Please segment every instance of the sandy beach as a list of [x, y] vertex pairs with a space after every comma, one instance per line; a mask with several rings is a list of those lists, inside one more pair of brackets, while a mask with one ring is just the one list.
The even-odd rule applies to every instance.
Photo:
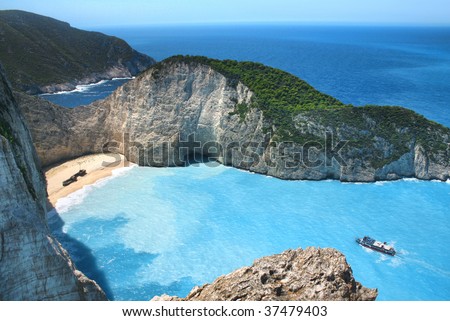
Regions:
[[[65, 162], [61, 164], [45, 169], [45, 174], [47, 182], [47, 190], [49, 200], [52, 206], [55, 206], [57, 200], [70, 194], [86, 186], [94, 183], [98, 180], [112, 175], [112, 171], [116, 169], [130, 166], [134, 164], [125, 160], [124, 156], [117, 154], [97, 154], [93, 155], [89, 155]], [[78, 172], [81, 169], [86, 170], [87, 174], [82, 177], [78, 177], [77, 181], [67, 186], [63, 187], [62, 182]]]

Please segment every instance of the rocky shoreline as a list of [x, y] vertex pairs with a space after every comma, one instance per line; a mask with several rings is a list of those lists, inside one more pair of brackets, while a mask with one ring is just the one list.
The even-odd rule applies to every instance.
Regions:
[[103, 73], [94, 73], [91, 75], [83, 78], [79, 80], [75, 79], [72, 81], [59, 84], [54, 84], [42, 86], [28, 91], [28, 94], [38, 95], [47, 94], [55, 94], [74, 91], [80, 86], [86, 86], [99, 84], [102, 81], [110, 81], [116, 79], [132, 79], [136, 76], [132, 74], [127, 70], [123, 68], [117, 67], [118, 68], [113, 68]]
[[230, 79], [206, 64], [171, 60], [161, 63], [120, 87], [108, 98], [86, 106], [69, 110], [39, 99], [18, 93], [17, 97], [20, 107], [28, 122], [38, 154], [44, 166], [88, 154], [94, 154], [107, 151], [120, 153], [133, 162], [142, 166], [184, 166], [187, 160], [195, 154], [214, 158], [225, 165], [288, 180], [319, 180], [334, 179], [346, 182], [370, 182], [395, 180], [403, 178], [434, 179], [444, 181], [450, 178], [450, 129], [428, 120], [412, 111], [398, 107], [345, 107], [330, 109], [307, 110], [285, 120], [296, 134], [286, 141], [277, 136], [280, 129], [258, 108], [249, 108], [245, 115], [236, 114], [236, 106], [250, 105], [256, 96], [242, 81], [230, 86]]
[[33, 13], [17, 10], [0, 10], [0, 23], [2, 27], [1, 40], [6, 45], [0, 46], [0, 59], [14, 89], [25, 92], [32, 95], [72, 90], [78, 86], [119, 77], [133, 77], [157, 62], [154, 59], [133, 49], [124, 40], [97, 32], [84, 31], [73, 27], [68, 23]]

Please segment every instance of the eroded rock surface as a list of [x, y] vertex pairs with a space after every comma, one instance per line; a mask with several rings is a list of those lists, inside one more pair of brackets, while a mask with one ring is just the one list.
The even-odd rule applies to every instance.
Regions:
[[[305, 110], [292, 117], [286, 116], [287, 127], [292, 133], [287, 132], [287, 141], [281, 139], [279, 133], [287, 131], [278, 127], [258, 107], [252, 107], [255, 95], [243, 82], [231, 80], [207, 64], [178, 59], [160, 63], [118, 89], [108, 98], [90, 105], [72, 109], [63, 108], [30, 96], [18, 94], [19, 102], [28, 122], [39, 157], [45, 166], [86, 154], [101, 152], [105, 150], [124, 154], [129, 160], [144, 166], [179, 166], [185, 164], [185, 160], [195, 154], [213, 156], [223, 164], [285, 179], [299, 179], [314, 180], [333, 179], [352, 182], [371, 182], [381, 180], [393, 180], [408, 177], [445, 180], [450, 178], [450, 129], [426, 119], [410, 110], [398, 107], [347, 107], [328, 109]], [[250, 106], [244, 114], [239, 112], [239, 106]]]
[[320, 249], [311, 247], [306, 249], [289, 250], [279, 254], [258, 259], [249, 267], [243, 267], [227, 275], [219, 277], [213, 283], [194, 288], [185, 298], [172, 297], [165, 295], [153, 298], [153, 300], [174, 301], [180, 300], [185, 301], [235, 301], [239, 300], [252, 301], [270, 301], [274, 300], [293, 301], [360, 301], [375, 300], [379, 291], [375, 289], [367, 289], [354, 279], [352, 271], [343, 254], [331, 248]]
[[46, 222], [46, 191], [45, 180], [42, 174], [39, 161], [28, 130], [26, 127], [3, 71], [0, 66], [0, 285], [0, 300], [106, 300], [105, 295], [95, 282], [85, 277], [81, 272], [76, 270], [69, 256], [56, 239], [52, 237]]

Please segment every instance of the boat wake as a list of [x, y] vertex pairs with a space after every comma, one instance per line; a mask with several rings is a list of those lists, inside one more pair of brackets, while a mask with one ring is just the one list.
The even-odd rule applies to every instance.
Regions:
[[434, 274], [438, 274], [445, 278], [450, 279], [450, 271], [442, 269], [422, 260], [413, 258], [411, 257], [405, 257], [404, 259], [406, 264], [413, 264], [419, 267], [427, 270]]

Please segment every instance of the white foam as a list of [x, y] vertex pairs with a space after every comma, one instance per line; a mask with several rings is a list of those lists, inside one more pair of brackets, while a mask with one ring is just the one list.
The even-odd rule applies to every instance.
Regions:
[[95, 184], [84, 186], [83, 188], [72, 193], [67, 196], [60, 199], [56, 202], [55, 208], [58, 213], [61, 214], [69, 211], [73, 206], [81, 204], [85, 198], [93, 188], [93, 186], [97, 183], [93, 183]]
[[208, 179], [212, 177], [220, 175], [225, 171], [229, 170], [229, 168], [220, 164], [221, 163], [214, 162], [210, 162], [208, 163], [202, 163], [201, 162], [200, 167], [209, 167], [209, 170], [202, 170], [199, 175], [198, 175], [194, 178], [201, 180]]
[[377, 259], [376, 263], [381, 263], [388, 260], [388, 258], [385, 254], [377, 253], [378, 255], [378, 261]]
[[74, 92], [84, 92], [90, 89], [91, 88], [98, 86], [105, 83], [109, 81], [110, 80], [102, 80], [96, 83], [83, 85], [77, 85], [75, 90], [71, 91]]
[[446, 181], [444, 181], [436, 179], [431, 180], [427, 181], [422, 180], [415, 178], [404, 178], [403, 181], [419, 183], [422, 182], [426, 182], [441, 183], [445, 183], [450, 184], [450, 179]]
[[136, 78], [134, 77], [119, 77], [115, 78], [112, 78], [112, 80], [131, 80]]
[[404, 265], [404, 261], [400, 258], [397, 256], [393, 258], [392, 258], [388, 264], [393, 267], [396, 268], [402, 265], [403, 263]]
[[40, 96], [60, 95], [65, 94], [70, 94], [78, 92], [84, 92], [90, 89], [91, 88], [101, 85], [111, 80], [101, 80], [100, 82], [82, 85], [77, 85], [75, 89], [67, 91], [61, 91], [53, 93], [49, 93], [41, 94]]
[[408, 258], [408, 262], [410, 262], [420, 266], [434, 273], [439, 274], [444, 277], [449, 278], [450, 278], [450, 271], [442, 269], [431, 264], [423, 260], [418, 259]]
[[369, 182], [341, 182], [341, 184], [348, 185], [361, 185], [372, 184]]
[[251, 171], [239, 168], [236, 168], [237, 171], [238, 169], [238, 171], [250, 174], [256, 174], [256, 173]]
[[112, 175], [101, 179], [92, 184], [84, 186], [83, 188], [72, 193], [67, 196], [62, 198], [58, 200], [55, 206], [56, 212], [60, 214], [64, 213], [70, 210], [73, 206], [81, 204], [85, 198], [93, 189], [105, 186], [109, 181], [113, 179], [124, 175], [131, 170], [138, 166], [134, 164], [128, 167], [119, 168], [112, 171]]

